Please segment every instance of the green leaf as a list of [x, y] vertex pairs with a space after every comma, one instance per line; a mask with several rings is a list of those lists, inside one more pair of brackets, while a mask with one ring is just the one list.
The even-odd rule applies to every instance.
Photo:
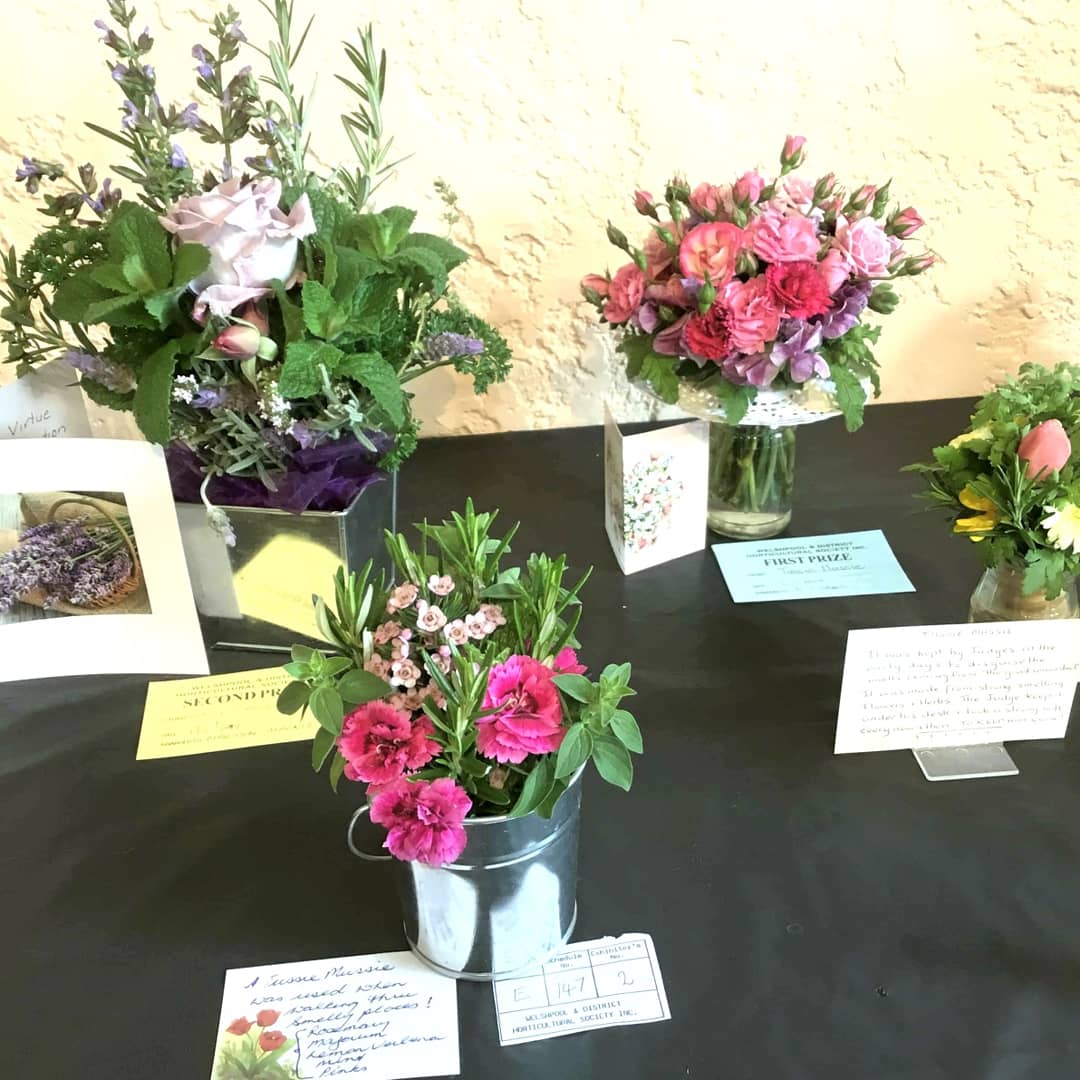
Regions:
[[290, 650], [291, 657], [294, 662], [304, 663], [308, 663], [315, 654], [315, 649], [298, 644], [294, 644]]
[[348, 321], [347, 314], [337, 303], [328, 289], [317, 281], [309, 279], [302, 285], [303, 320], [310, 334], [325, 340], [331, 340], [339, 335]]
[[329, 773], [329, 778], [332, 789], [336, 794], [339, 783], [344, 772], [345, 764], [345, 759], [339, 753], [333, 759]]
[[345, 709], [342, 697], [337, 690], [327, 686], [319, 686], [312, 691], [309, 701], [309, 707], [320, 725], [335, 736], [340, 735]]
[[368, 671], [361, 669], [355, 669], [342, 677], [339, 682], [337, 688], [342, 698], [351, 704], [358, 705], [383, 698], [391, 693], [392, 689], [388, 683]]
[[592, 737], [587, 727], [581, 723], [575, 723], [570, 726], [565, 735], [559, 749], [556, 762], [555, 779], [563, 779], [572, 775], [589, 757], [592, 752]]
[[107, 228], [107, 245], [112, 262], [123, 263], [131, 256], [137, 256], [148, 285], [146, 292], [161, 291], [169, 285], [172, 279], [172, 259], [169, 252], [170, 236], [160, 223], [155, 213], [148, 208], [136, 203], [125, 203], [112, 215]]
[[141, 296], [155, 292], [155, 286], [141, 253], [133, 252], [124, 257], [122, 264], [122, 274], [130, 289]]
[[402, 249], [386, 260], [387, 265], [396, 271], [428, 285], [433, 293], [440, 295], [445, 291], [447, 284], [447, 272], [444, 264], [436, 254], [424, 248], [419, 247], [408, 249]]
[[431, 252], [439, 259], [447, 273], [468, 260], [468, 254], [463, 250], [444, 238], [435, 235], [423, 233], [412, 233], [404, 238], [399, 245], [399, 251], [421, 248]]
[[675, 372], [675, 358], [657, 355], [651, 351], [643, 357], [640, 373], [640, 377], [649, 383], [653, 391], [660, 400], [668, 404], [677, 404], [679, 389], [679, 379]]
[[517, 600], [523, 597], [524, 593], [523, 587], [515, 582], [497, 582], [483, 589], [480, 594], [481, 599]]
[[386, 258], [392, 255], [407, 235], [416, 215], [415, 211], [396, 206], [388, 208], [377, 214], [360, 215], [355, 221], [367, 243], [358, 245], [362, 253], [371, 254], [378, 258]]
[[517, 801], [507, 816], [514, 818], [529, 814], [543, 803], [555, 781], [551, 756], [545, 756], [537, 761], [536, 765], [526, 778]]
[[709, 383], [709, 388], [723, 406], [725, 418], [729, 425], [738, 425], [744, 417], [750, 405], [756, 396], [756, 388], [749, 386], [735, 386], [724, 379], [719, 378]]
[[336, 372], [344, 354], [334, 346], [318, 341], [295, 341], [287, 346], [286, 357], [279, 376], [279, 391], [285, 399], [313, 397], [323, 389], [322, 368], [332, 377]]
[[132, 294], [128, 295], [113, 296], [89, 305], [85, 312], [84, 321], [88, 324], [104, 323], [125, 326], [137, 326], [146, 324], [146, 317], [140, 296]]
[[193, 243], [182, 243], [176, 250], [173, 257], [172, 284], [176, 287], [186, 287], [196, 278], [205, 272], [210, 264], [210, 251], [202, 245]]
[[52, 304], [53, 311], [58, 318], [71, 324], [88, 323], [86, 313], [91, 306], [110, 298], [111, 294], [109, 290], [94, 280], [93, 272], [84, 269], [67, 278], [57, 287]]
[[580, 674], [564, 674], [554, 676], [553, 680], [558, 688], [564, 693], [578, 701], [588, 704], [597, 700], [599, 690], [590, 680]]
[[337, 675], [353, 667], [353, 661], [346, 657], [331, 657], [324, 662], [322, 669], [322, 673], [327, 676], [332, 676]]
[[140, 429], [147, 439], [160, 445], [167, 445], [171, 437], [170, 411], [174, 369], [180, 342], [172, 339], [150, 356], [142, 366], [135, 391], [133, 407], [135, 418]]
[[544, 800], [537, 809], [538, 816], [545, 820], [551, 817], [556, 804], [566, 790], [568, 785], [565, 780], [556, 780]]
[[307, 704], [311, 690], [303, 681], [293, 681], [283, 688], [277, 699], [277, 710], [286, 715], [292, 715], [299, 711]]
[[91, 268], [89, 275], [94, 282], [114, 292], [127, 294], [130, 290], [130, 286], [121, 266], [110, 263]]
[[629, 751], [639, 754], [643, 752], [643, 742], [639, 726], [633, 715], [624, 710], [616, 710], [611, 718], [610, 730]]
[[375, 260], [365, 257], [353, 248], [338, 246], [333, 249], [335, 253], [337, 266], [336, 275], [330, 288], [334, 299], [344, 306], [351, 307], [357, 292], [363, 280], [378, 272], [380, 266]]
[[493, 804], [497, 806], [509, 806], [511, 801], [510, 796], [502, 789], [495, 788], [483, 781], [478, 781], [475, 785], [476, 793], [485, 801]]
[[334, 750], [336, 743], [335, 736], [325, 728], [320, 727], [314, 737], [311, 756], [313, 769], [317, 772], [321, 770], [327, 758]]
[[281, 314], [287, 344], [301, 340], [304, 335], [304, 317], [301, 309], [289, 296], [282, 282], [276, 279], [270, 282], [270, 286], [274, 292]]
[[346, 332], [350, 334], [364, 336], [375, 336], [382, 332], [384, 317], [392, 309], [396, 312], [398, 305], [397, 294], [400, 282], [398, 278], [390, 274], [381, 273], [376, 276], [366, 277], [359, 285], [351, 297], [351, 312]]
[[846, 428], [850, 433], [857, 430], [863, 425], [863, 414], [866, 401], [866, 392], [855, 374], [844, 367], [832, 366], [830, 376], [836, 387], [836, 401], [844, 416]]
[[592, 759], [600, 775], [605, 781], [628, 791], [631, 787], [633, 776], [633, 765], [628, 751], [622, 743], [610, 736], [595, 736], [593, 746]]
[[619, 351], [623, 352], [627, 359], [627, 377], [632, 380], [637, 379], [641, 376], [642, 367], [646, 356], [656, 354], [652, 353], [650, 338], [642, 335], [625, 336], [618, 346]]
[[340, 366], [340, 372], [364, 386], [387, 415], [395, 426], [401, 426], [405, 420], [405, 398], [397, 373], [391, 365], [377, 353], [363, 353], [347, 356]]

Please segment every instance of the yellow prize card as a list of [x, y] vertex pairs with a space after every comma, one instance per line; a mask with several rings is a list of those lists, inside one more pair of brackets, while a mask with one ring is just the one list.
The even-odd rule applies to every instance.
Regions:
[[142, 727], [136, 758], [142, 760], [189, 755], [306, 740], [314, 737], [319, 725], [311, 714], [286, 716], [277, 711], [276, 699], [290, 679], [281, 667], [200, 678], [149, 683]]

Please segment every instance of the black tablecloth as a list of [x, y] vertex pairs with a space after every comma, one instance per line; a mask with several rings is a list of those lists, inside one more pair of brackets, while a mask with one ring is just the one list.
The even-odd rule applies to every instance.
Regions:
[[[401, 477], [401, 524], [459, 506], [467, 495], [524, 523], [515, 550], [567, 551], [574, 564], [598, 568], [585, 593], [584, 659], [632, 661], [646, 751], [629, 796], [589, 777], [582, 829], [577, 941], [638, 930], [653, 934], [670, 1001], [671, 1022], [588, 1033], [507, 1049], [498, 1047], [490, 986], [462, 983], [459, 994], [463, 1077], [754, 1080], [873, 1078], [1052, 1080], [1080, 1075], [1080, 763], [1075, 740], [1013, 745], [1017, 778], [929, 784], [908, 752], [833, 757], [832, 748], [845, 637], [848, 628], [961, 621], [979, 572], [974, 553], [936, 517], [912, 511], [916, 481], [897, 470], [962, 429], [969, 401], [874, 408], [862, 433], [850, 437], [837, 420], [801, 430], [793, 536], [882, 527], [918, 590], [915, 594], [735, 606], [709, 551], [627, 578], [620, 575], [602, 529], [602, 432], [596, 428], [426, 441]], [[8, 1075], [22, 1079], [204, 1080], [209, 1075], [225, 968], [404, 948], [391, 875], [347, 855], [342, 835], [357, 789], [335, 798], [308, 764], [305, 743], [138, 763], [134, 755], [147, 679], [99, 677], [0, 686], [0, 1010]], [[217, 653], [214, 670], [267, 666], [266, 657]]]

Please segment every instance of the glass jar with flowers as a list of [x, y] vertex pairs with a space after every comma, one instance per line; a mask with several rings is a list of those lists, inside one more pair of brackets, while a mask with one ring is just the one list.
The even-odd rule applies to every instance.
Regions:
[[879, 391], [877, 365], [871, 348], [881, 331], [863, 322], [864, 313], [889, 314], [899, 301], [892, 282], [926, 271], [935, 261], [929, 252], [908, 253], [905, 246], [924, 222], [912, 207], [890, 206], [890, 185], [865, 184], [846, 194], [831, 173], [811, 182], [793, 174], [805, 162], [804, 138], [789, 135], [781, 152], [779, 174], [770, 180], [751, 170], [731, 184], [702, 183], [693, 188], [679, 176], [668, 183], [662, 201], [645, 191], [635, 192], [634, 205], [652, 224], [641, 249], [632, 245], [624, 233], [609, 223], [607, 238], [631, 259], [613, 274], [590, 274], [582, 280], [582, 294], [597, 309], [602, 323], [617, 328], [629, 378], [644, 385], [656, 398], [712, 422], [708, 525], [723, 536], [763, 539], [783, 531], [791, 517], [796, 426], [842, 414], [850, 431], [861, 426], [869, 388]]
[[974, 622], [1072, 618], [1080, 616], [1077, 582], [1080, 561], [1080, 457], [1075, 448], [1080, 429], [1080, 366], [1062, 362], [1052, 370], [1037, 364], [1023, 364], [1018, 377], [1006, 380], [978, 402], [968, 430], [933, 451], [934, 461], [908, 466], [927, 480], [925, 496], [932, 506], [945, 509], [954, 517], [953, 531], [972, 540], [987, 567], [970, 600], [969, 619]]

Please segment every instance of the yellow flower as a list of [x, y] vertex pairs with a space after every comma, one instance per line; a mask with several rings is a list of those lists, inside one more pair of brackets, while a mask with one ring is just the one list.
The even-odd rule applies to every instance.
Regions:
[[955, 448], [963, 447], [966, 443], [977, 440], [987, 441], [991, 439], [992, 435], [991, 428], [987, 425], [983, 425], [971, 431], [960, 434], [949, 442], [949, 446]]
[[1072, 550], [1073, 554], [1080, 554], [1080, 506], [1067, 502], [1063, 507], [1044, 506], [1044, 512], [1049, 515], [1042, 521], [1042, 526], [1047, 532], [1048, 538], [1056, 549], [1064, 551]]
[[959, 494], [958, 498], [962, 505], [969, 509], [979, 511], [975, 515], [958, 519], [954, 525], [954, 533], [969, 535], [972, 541], [978, 542], [984, 539], [986, 534], [993, 531], [999, 521], [996, 507], [992, 500], [979, 495], [968, 484]]

